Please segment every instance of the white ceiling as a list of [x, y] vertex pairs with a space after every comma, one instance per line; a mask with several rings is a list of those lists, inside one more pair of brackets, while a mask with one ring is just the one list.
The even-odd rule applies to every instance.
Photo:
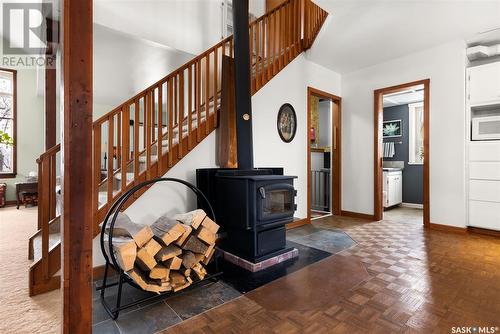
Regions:
[[500, 0], [480, 0], [476, 1], [440, 0], [422, 0], [418, 1], [400, 0], [313, 0], [320, 6], [330, 13], [329, 17], [310, 52], [310, 59], [318, 63], [343, 74], [386, 61], [457, 39], [465, 39], [478, 33], [500, 27]]

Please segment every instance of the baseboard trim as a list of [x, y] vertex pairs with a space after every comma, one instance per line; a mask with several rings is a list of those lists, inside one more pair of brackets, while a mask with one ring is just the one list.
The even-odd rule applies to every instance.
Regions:
[[367, 214], [348, 211], [341, 210], [341, 216], [352, 218], [374, 221], [376, 220], [374, 215]]
[[472, 234], [478, 234], [491, 236], [496, 237], [500, 237], [500, 231], [493, 230], [482, 228], [469, 226], [467, 229], [468, 232]]
[[294, 221], [286, 225], [286, 230], [291, 229], [305, 225], [309, 224], [310, 223], [310, 219], [308, 218], [294, 218]]
[[401, 206], [404, 207], [408, 208], [423, 209], [423, 204], [409, 203], [403, 203], [405, 202], [401, 203]]
[[447, 232], [463, 234], [466, 234], [468, 230], [466, 229], [468, 228], [446, 225], [438, 224], [434, 223], [430, 223], [428, 227], [432, 230]]

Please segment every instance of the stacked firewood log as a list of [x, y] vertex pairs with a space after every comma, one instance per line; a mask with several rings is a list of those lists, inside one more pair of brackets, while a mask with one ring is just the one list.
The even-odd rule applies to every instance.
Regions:
[[[206, 266], [212, 259], [215, 252], [215, 246], [216, 236], [219, 226], [207, 216], [203, 210], [198, 209], [184, 214], [179, 214], [170, 218], [163, 215], [151, 225], [142, 225], [132, 222], [126, 214], [119, 213], [113, 229], [113, 251], [119, 265], [143, 290], [160, 293], [167, 291], [178, 291], [187, 287], [194, 281], [203, 279], [207, 274]], [[105, 234], [107, 239], [109, 237], [109, 223]], [[105, 246], [106, 252], [109, 252], [108, 242], [106, 239]]]

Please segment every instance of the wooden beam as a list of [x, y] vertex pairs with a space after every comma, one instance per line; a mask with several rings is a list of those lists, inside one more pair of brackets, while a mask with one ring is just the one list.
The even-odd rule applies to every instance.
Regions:
[[219, 165], [224, 168], [238, 168], [237, 157], [236, 117], [235, 99], [234, 80], [234, 62], [232, 58], [227, 56], [223, 56], [222, 61], [222, 83], [221, 104], [219, 120], [219, 136], [220, 142], [218, 149]]
[[63, 197], [64, 203], [62, 228], [63, 312], [62, 333], [91, 333], [92, 319], [92, 249], [93, 227], [92, 191], [92, 155], [92, 122], [93, 88], [92, 84], [93, 20], [92, 14], [93, 8], [92, 0], [84, 0], [76, 1], [64, 0], [63, 7], [63, 84], [64, 98], [62, 123], [64, 131], [64, 137], [62, 141], [63, 165]]

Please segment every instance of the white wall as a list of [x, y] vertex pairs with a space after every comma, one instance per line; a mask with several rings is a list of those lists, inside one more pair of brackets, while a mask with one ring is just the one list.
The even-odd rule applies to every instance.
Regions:
[[35, 69], [23, 69], [17, 71], [17, 177], [12, 179], [0, 179], [0, 183], [7, 183], [7, 191], [6, 198], [8, 201], [15, 200], [15, 183], [25, 181], [27, 176], [30, 171], [37, 171], [37, 167], [36, 160], [44, 150], [44, 101], [43, 97], [37, 96], [37, 77]]
[[465, 42], [456, 41], [367, 68], [342, 76], [343, 105], [342, 110], [342, 150], [343, 154], [342, 161], [343, 168], [342, 179], [342, 209], [372, 215], [374, 210], [373, 187], [373, 109], [374, 90], [422, 79], [430, 78], [430, 218], [433, 223], [464, 227], [466, 222], [465, 201], [464, 168], [465, 150], [464, 146], [465, 130]]
[[[337, 95], [341, 95], [340, 82], [340, 75], [319, 65], [313, 63], [307, 60], [307, 55], [301, 54], [252, 98], [254, 155], [255, 167], [284, 167], [286, 175], [294, 175], [299, 177], [295, 181], [295, 186], [297, 190], [297, 201], [298, 207], [295, 216], [301, 218], [307, 217], [307, 148], [308, 142], [307, 119], [307, 87], [309, 86]], [[295, 138], [291, 143], [284, 143], [280, 138], [277, 132], [276, 125], [277, 113], [283, 103], [290, 103], [295, 109], [297, 116], [297, 130]]]

